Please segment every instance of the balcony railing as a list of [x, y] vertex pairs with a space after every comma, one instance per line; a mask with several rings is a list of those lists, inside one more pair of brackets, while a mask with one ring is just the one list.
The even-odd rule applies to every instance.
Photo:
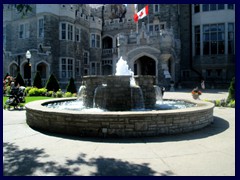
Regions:
[[114, 53], [117, 53], [117, 48], [112, 48], [108, 49], [103, 49], [102, 52], [102, 57], [112, 57]]

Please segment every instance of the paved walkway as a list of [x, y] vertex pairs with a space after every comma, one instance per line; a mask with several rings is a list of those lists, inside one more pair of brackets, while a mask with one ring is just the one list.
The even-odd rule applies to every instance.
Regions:
[[[222, 108], [215, 107], [214, 112], [214, 124], [200, 130], [193, 132], [184, 134], [155, 137], [119, 139], [83, 138], [42, 133], [32, 129], [26, 124], [25, 110], [3, 111], [3, 150], [4, 155], [3, 160], [4, 164], [3, 171], [5, 176], [10, 175], [36, 175], [40, 176], [45, 175], [51, 176], [72, 175], [76, 175], [93, 176], [97, 175], [106, 176], [130, 176], [134, 175], [151, 176], [161, 176], [165, 175], [182, 176], [209, 176], [213, 175], [220, 176], [235, 176], [235, 109], [231, 108]], [[205, 91], [201, 97], [203, 99], [220, 99], [227, 98], [227, 91]], [[164, 98], [192, 98], [189, 94], [189, 90], [182, 90], [179, 92], [165, 92]]]

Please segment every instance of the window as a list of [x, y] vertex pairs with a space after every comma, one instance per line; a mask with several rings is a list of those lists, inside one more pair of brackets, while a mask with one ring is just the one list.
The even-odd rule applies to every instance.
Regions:
[[61, 39], [64, 40], [66, 39], [66, 25], [67, 24], [63, 23], [61, 25]]
[[100, 75], [100, 63], [98, 62], [92, 62], [91, 65], [91, 75]]
[[38, 20], [38, 37], [40, 38], [44, 37], [44, 19], [42, 18]]
[[78, 28], [76, 28], [75, 31], [75, 40], [78, 42], [80, 42], [80, 37], [81, 37], [80, 33], [80, 29]]
[[88, 75], [88, 68], [84, 68], [84, 76]]
[[20, 39], [29, 38], [30, 31], [29, 30], [29, 24], [27, 23], [23, 24], [20, 24], [19, 27], [19, 37]]
[[203, 4], [202, 6], [202, 10], [205, 11], [212, 11], [219, 10], [223, 10], [225, 6], [223, 5], [225, 4]]
[[74, 77], [73, 68], [74, 64], [72, 63], [74, 63], [72, 58], [61, 58], [61, 63], [60, 61], [61, 67], [61, 77], [64, 78], [69, 78]]
[[203, 25], [203, 54], [206, 55], [220, 54], [224, 54], [225, 52], [225, 33], [224, 24], [212, 24], [210, 25]]
[[208, 69], [206, 70], [207, 74], [207, 77], [212, 77], [213, 75], [212, 69]]
[[200, 26], [195, 26], [195, 55], [200, 55]]
[[203, 4], [202, 6], [202, 10], [205, 11], [209, 11], [209, 4]]
[[73, 25], [68, 24], [68, 40], [73, 40]]
[[154, 9], [154, 13], [156, 13], [160, 12], [160, 8], [159, 4], [155, 4], [153, 5]]
[[198, 4], [194, 4], [194, 13], [196, 13], [200, 12], [200, 5]]
[[60, 36], [60, 40], [68, 40], [73, 41], [73, 25], [69, 23], [60, 23], [60, 33], [61, 31]]
[[89, 53], [88, 52], [84, 52], [84, 65], [88, 65], [89, 63]]
[[218, 4], [218, 10], [223, 10], [224, 8], [224, 4]]
[[165, 29], [165, 24], [167, 23], [162, 23], [158, 24], [149, 24], [149, 32], [159, 32], [159, 30]]
[[228, 9], [234, 9], [234, 4], [228, 4]]
[[215, 4], [210, 4], [210, 9], [211, 11], [216, 10], [217, 10], [217, 5]]
[[80, 67], [80, 60], [76, 60], [76, 64], [75, 68], [76, 76], [81, 76]]
[[235, 45], [233, 44], [235, 44], [234, 39], [235, 39], [234, 36], [235, 32], [234, 27], [234, 23], [228, 23], [228, 54], [234, 54]]
[[91, 34], [91, 47], [94, 48], [95, 46], [95, 40], [96, 42], [95, 38], [95, 34]]
[[91, 43], [90, 43], [92, 48], [100, 48], [100, 35], [96, 34], [91, 34]]

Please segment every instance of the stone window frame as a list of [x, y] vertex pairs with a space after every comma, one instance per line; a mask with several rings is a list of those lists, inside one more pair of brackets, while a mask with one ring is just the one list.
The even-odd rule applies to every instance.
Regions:
[[[235, 23], [233, 22], [228, 22], [227, 25], [228, 26], [227, 29], [227, 34], [228, 32], [227, 36], [228, 34], [227, 40], [227, 44], [228, 42], [227, 46], [228, 50], [227, 51], [228, 54], [235, 54]], [[233, 47], [232, 46], [232, 50], [230, 53], [230, 49], [229, 47], [231, 43]], [[231, 24], [232, 26], [233, 24], [233, 28], [232, 30], [229, 28]], [[232, 36], [232, 38], [229, 37]]]
[[90, 47], [93, 48], [101, 48], [101, 35], [97, 33], [90, 33]]
[[[63, 21], [64, 22], [60, 22], [59, 25], [59, 33], [60, 31], [59, 36], [59, 38], [60, 40], [73, 41], [75, 40], [75, 35], [74, 37], [75, 32], [75, 28], [74, 28], [75, 26], [71, 23]], [[64, 33], [65, 38], [63, 38], [63, 31], [62, 27], [64, 27], [61, 25], [65, 24], [65, 28]], [[70, 32], [71, 28], [69, 30], [69, 27], [72, 27], [72, 32], [71, 30]]]
[[[225, 9], [225, 4], [202, 4], [202, 12], [214, 11], [223, 10]], [[223, 7], [222, 9], [222, 5], [224, 5]]]
[[[166, 22], [162, 22], [158, 23], [157, 24], [155, 23], [149, 23], [148, 26], [148, 31], [151, 32], [158, 32], [163, 29], [163, 30], [166, 29]], [[150, 31], [150, 27], [152, 26], [152, 31]], [[158, 30], [156, 30], [156, 26], [158, 26]], [[163, 25], [164, 28], [162, 28]]]
[[91, 75], [100, 75], [101, 73], [101, 63], [99, 62], [91, 62], [90, 67], [90, 71]]
[[[203, 24], [202, 27], [202, 33], [201, 31], [202, 36], [203, 50], [203, 55], [216, 55], [223, 54], [227, 53], [225, 51], [226, 42], [225, 35], [226, 32], [225, 23], [215, 23], [211, 24]], [[208, 46], [208, 51], [205, 52], [205, 43], [209, 43]], [[220, 49], [219, 48], [221, 47], [221, 43], [223, 43], [223, 53], [220, 53]], [[218, 26], [222, 25], [223, 25], [223, 31], [219, 31], [219, 30]], [[204, 31], [204, 27], [207, 27], [207, 25], [209, 30], [205, 32]], [[217, 26], [217, 27], [216, 31], [212, 30], [214, 29], [213, 26]], [[215, 34], [216, 38], [216, 39], [211, 38], [215, 36], [212, 35]], [[213, 47], [216, 47], [216, 53], [215, 50], [214, 50], [215, 48]], [[222, 34], [223, 34], [223, 36], [219, 35]], [[218, 38], [221, 37], [222, 37], [222, 39]], [[205, 37], [207, 38], [204, 38]], [[215, 44], [217, 45], [214, 45]]]
[[[153, 10], [154, 14], [159, 13], [160, 13], [160, 4], [153, 4]], [[157, 6], [157, 11], [156, 9]]]
[[[44, 38], [44, 17], [39, 17], [38, 20], [38, 25], [37, 23], [38, 27], [37, 29], [38, 33], [37, 31], [38, 37], [39, 38]], [[42, 27], [40, 27], [40, 22], [42, 19]]]
[[75, 29], [75, 41], [77, 42], [81, 42], [81, 28], [78, 26], [76, 26]]
[[75, 66], [75, 75], [77, 76], [81, 76], [81, 63], [80, 59], [76, 59]]
[[[60, 57], [59, 63], [60, 67], [60, 77], [63, 78], [71, 78], [71, 77], [75, 78], [75, 68], [74, 70], [75, 64], [75, 59], [70, 57]], [[63, 61], [63, 60], [65, 60], [64, 64]]]
[[84, 65], [89, 65], [89, 52], [88, 51], [84, 51], [83, 54], [83, 61]]
[[26, 39], [30, 37], [30, 24], [27, 22], [23, 22], [25, 23], [20, 23], [19, 26], [19, 31], [18, 35], [19, 39]]

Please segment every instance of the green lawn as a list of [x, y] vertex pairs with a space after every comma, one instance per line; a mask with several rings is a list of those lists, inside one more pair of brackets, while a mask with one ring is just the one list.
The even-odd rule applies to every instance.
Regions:
[[[53, 97], [49, 97], [39, 96], [33, 96], [31, 97], [25, 97], [25, 100], [26, 102], [22, 104], [23, 106], [27, 103], [38, 100], [51, 99], [53, 99]], [[8, 98], [9, 97], [3, 97], [3, 107], [5, 103]]]

